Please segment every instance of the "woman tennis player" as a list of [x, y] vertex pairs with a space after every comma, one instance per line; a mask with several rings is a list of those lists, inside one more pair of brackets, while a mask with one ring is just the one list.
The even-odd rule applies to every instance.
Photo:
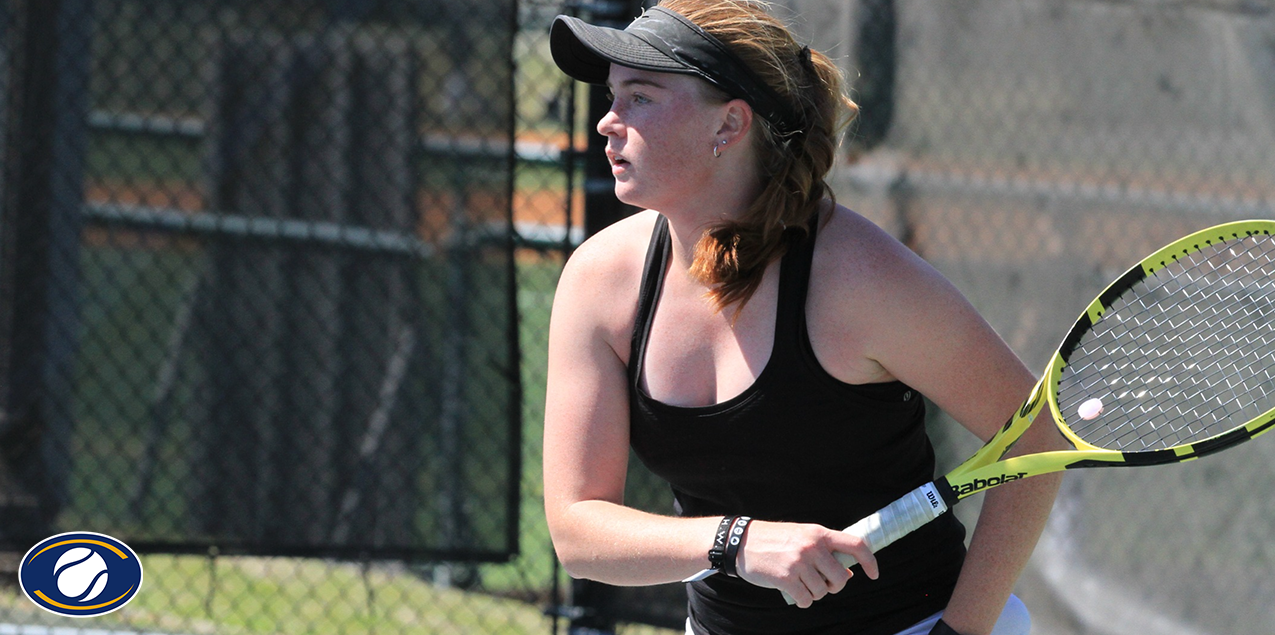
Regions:
[[[824, 180], [834, 161], [838, 134], [855, 111], [829, 58], [800, 44], [760, 1], [671, 0], [647, 11], [622, 32], [559, 16], [550, 34], [557, 65], [574, 79], [608, 85], [614, 100], [596, 130], [605, 136], [618, 199], [645, 210], [594, 235], [573, 254], [563, 272], [552, 313], [544, 448], [546, 513], [557, 553], [571, 575], [618, 585], [647, 585], [689, 579], [687, 633], [732, 635], [781, 633], [1022, 635], [1031, 621], [1012, 591], [1044, 525], [1059, 483], [1055, 475], [1007, 485], [987, 494], [967, 552], [964, 526], [949, 513], [874, 555], [860, 539], [838, 531], [934, 477], [935, 457], [924, 427], [924, 394], [982, 440], [990, 438], [1035, 384], [1032, 375], [951, 284], [892, 237], [835, 201]], [[678, 517], [664, 517], [624, 506], [623, 493], [629, 449], [672, 486]], [[1019, 453], [1066, 447], [1053, 426], [1033, 426], [1017, 445]], [[848, 553], [863, 564], [848, 571], [833, 554]]]

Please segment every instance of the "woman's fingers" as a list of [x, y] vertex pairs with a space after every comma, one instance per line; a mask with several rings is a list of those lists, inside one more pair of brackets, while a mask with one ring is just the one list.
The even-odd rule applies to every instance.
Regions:
[[785, 592], [797, 606], [804, 608], [827, 595], [842, 591], [853, 574], [837, 559], [837, 554], [848, 554], [863, 563], [865, 572], [872, 580], [878, 576], [877, 561], [863, 539], [817, 525], [753, 521], [738, 554], [737, 569], [741, 577], [757, 585], [776, 588]]
[[788, 584], [778, 588], [792, 600], [792, 603], [801, 608], [809, 608], [817, 598], [811, 592], [805, 584], [800, 580], [796, 580], [794, 584]]
[[868, 577], [874, 580], [879, 577], [879, 570], [876, 558], [864, 539], [844, 532], [832, 532], [833, 535], [829, 539], [833, 551], [850, 555], [859, 563]]

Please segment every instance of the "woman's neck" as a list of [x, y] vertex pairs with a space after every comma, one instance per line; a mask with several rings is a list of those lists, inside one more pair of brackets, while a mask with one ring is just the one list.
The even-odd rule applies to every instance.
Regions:
[[750, 179], [737, 178], [742, 170], [717, 173], [727, 177], [705, 185], [702, 196], [659, 210], [669, 221], [672, 250], [671, 256], [672, 266], [684, 271], [689, 269], [694, 259], [695, 247], [703, 233], [720, 222], [739, 220], [760, 193], [761, 185]]

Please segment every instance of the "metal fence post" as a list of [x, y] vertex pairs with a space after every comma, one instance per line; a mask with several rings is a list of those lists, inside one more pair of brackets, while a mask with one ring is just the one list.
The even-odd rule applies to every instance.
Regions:
[[27, 540], [43, 538], [54, 515], [66, 502], [70, 466], [69, 439], [73, 425], [71, 399], [78, 319], [79, 253], [87, 126], [93, 6], [91, 0], [24, 2], [13, 23], [21, 32], [5, 35], [21, 41], [13, 75], [6, 81], [14, 90], [5, 96], [13, 110], [4, 133], [11, 143], [5, 155], [6, 181], [12, 185], [5, 191], [0, 248], [0, 306], [6, 315], [0, 322], [0, 446], [4, 469], [0, 469], [0, 509], [6, 510], [0, 534]]
[[[604, 153], [607, 141], [605, 137], [593, 131], [593, 126], [611, 109], [606, 87], [594, 85], [589, 87], [586, 129], [588, 141], [584, 163], [584, 227], [586, 236], [591, 236], [607, 226], [631, 214], [634, 210], [617, 199], [614, 193], [614, 179]], [[617, 28], [623, 28], [642, 11], [643, 3], [639, 0], [602, 0], [579, 5], [591, 16], [590, 21], [595, 24]]]
[[860, 151], [865, 151], [882, 143], [889, 131], [894, 115], [897, 24], [895, 0], [861, 0], [856, 13], [858, 33], [855, 42], [855, 56], [859, 76], [855, 84], [855, 98], [861, 109], [855, 129], [854, 140]]

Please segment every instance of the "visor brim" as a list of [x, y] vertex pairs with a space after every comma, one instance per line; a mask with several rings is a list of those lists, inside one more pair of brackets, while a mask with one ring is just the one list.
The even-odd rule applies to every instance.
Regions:
[[566, 16], [558, 16], [551, 27], [550, 42], [551, 54], [558, 67], [566, 74], [574, 79], [591, 84], [606, 84], [611, 63], [641, 70], [699, 75], [701, 72], [667, 56], [635, 34], [616, 29], [588, 24], [577, 18]]

